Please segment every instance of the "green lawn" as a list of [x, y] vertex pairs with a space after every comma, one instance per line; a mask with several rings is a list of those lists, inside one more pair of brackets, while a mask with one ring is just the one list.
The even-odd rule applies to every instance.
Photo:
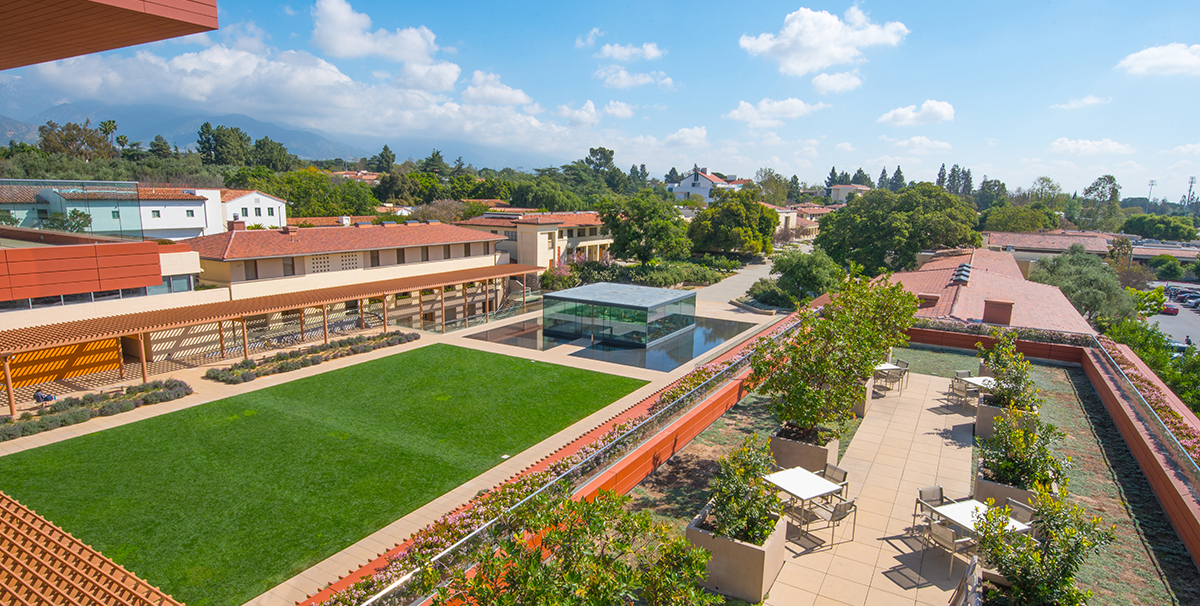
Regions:
[[502, 454], [516, 454], [641, 386], [642, 381], [444, 345], [430, 346], [9, 456], [0, 458], [0, 488], [189, 606], [241, 604], [501, 462]]

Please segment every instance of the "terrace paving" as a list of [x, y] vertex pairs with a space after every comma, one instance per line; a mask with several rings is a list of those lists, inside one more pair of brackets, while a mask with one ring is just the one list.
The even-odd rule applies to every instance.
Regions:
[[[947, 580], [948, 553], [932, 550], [922, 558], [920, 536], [911, 532], [913, 508], [918, 488], [940, 484], [952, 499], [969, 495], [971, 487], [973, 420], [945, 398], [950, 379], [913, 373], [902, 392], [874, 400], [839, 465], [849, 472], [849, 498], [858, 498], [858, 519], [853, 542], [848, 524], [837, 529], [837, 543], [828, 548], [829, 530], [817, 530], [805, 537], [793, 528], [789, 535], [789, 556], [766, 602], [768, 606], [840, 605], [946, 604], [958, 580], [955, 576]], [[960, 574], [965, 567], [960, 556], [954, 570]]]

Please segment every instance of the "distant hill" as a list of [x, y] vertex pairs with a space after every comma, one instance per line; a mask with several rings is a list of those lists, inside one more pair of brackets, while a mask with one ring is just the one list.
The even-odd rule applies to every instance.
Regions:
[[[182, 148], [194, 148], [197, 132], [203, 122], [240, 128], [255, 139], [265, 136], [282, 143], [292, 153], [304, 159], [356, 158], [369, 155], [366, 151], [354, 146], [333, 141], [319, 134], [308, 131], [287, 128], [239, 114], [218, 115], [201, 113], [158, 105], [110, 106], [89, 102], [59, 104], [38, 114], [30, 120], [36, 126], [51, 121], [59, 123], [91, 121], [93, 125], [109, 118], [118, 122], [118, 133], [126, 136], [132, 141], [141, 141], [144, 148], [157, 135], [161, 134], [170, 142]], [[36, 127], [32, 128], [36, 141]]]
[[0, 145], [6, 145], [10, 140], [14, 140], [18, 142], [35, 143], [38, 141], [38, 132], [36, 126], [24, 123], [6, 116], [0, 115]]

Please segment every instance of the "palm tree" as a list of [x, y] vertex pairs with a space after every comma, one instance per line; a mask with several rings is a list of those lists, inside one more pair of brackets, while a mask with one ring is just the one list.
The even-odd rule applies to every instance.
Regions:
[[127, 146], [129, 142], [127, 136], [123, 135], [116, 136], [116, 143], [120, 146], [122, 150]]
[[112, 142], [112, 135], [118, 128], [116, 121], [111, 119], [102, 121], [98, 126], [98, 129], [103, 135], [109, 139], [111, 146]]

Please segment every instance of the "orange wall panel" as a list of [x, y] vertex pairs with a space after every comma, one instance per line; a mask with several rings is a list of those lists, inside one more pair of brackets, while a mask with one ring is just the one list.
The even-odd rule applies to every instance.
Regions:
[[7, 262], [10, 263], [43, 261], [61, 259], [87, 257], [95, 257], [95, 245], [89, 244], [85, 245], [53, 246], [30, 248], [16, 248], [7, 250]]
[[98, 276], [101, 281], [114, 280], [128, 278], [155, 277], [157, 283], [161, 283], [161, 276], [159, 268], [156, 266], [151, 267], [141, 266], [131, 266], [129, 267], [120, 267], [102, 268], [98, 270]]
[[[87, 282], [93, 283], [98, 281], [98, 272], [94, 269], [89, 270], [77, 270], [28, 274], [9, 275], [11, 287], [45, 287], [49, 288], [61, 286], [71, 288], [74, 284]], [[58, 291], [62, 294], [84, 292], [90, 292], [86, 288], [82, 290], [74, 290]]]
[[92, 292], [101, 290], [99, 281], [84, 282], [82, 281], [69, 284], [72, 289], [68, 289], [68, 293], [64, 293], [62, 285], [35, 286], [12, 287], [12, 298], [17, 299], [56, 296], [62, 294]]
[[101, 268], [108, 267], [121, 267], [141, 265], [154, 267], [156, 271], [160, 265], [160, 256], [156, 253], [148, 253], [144, 254], [116, 255], [102, 255], [96, 257], [96, 266]]
[[119, 339], [113, 338], [98, 341], [31, 352], [14, 355], [11, 359], [10, 366], [14, 388], [64, 379], [77, 376], [117, 369], [121, 361]]
[[96, 256], [119, 256], [126, 255], [157, 254], [159, 245], [155, 242], [132, 242], [128, 243], [110, 243], [93, 245], [96, 251]]
[[162, 282], [161, 276], [152, 276], [132, 277], [104, 280], [99, 283], [97, 290], [112, 290], [128, 288], [136, 288], [160, 285]]
[[84, 257], [64, 258], [48, 260], [13, 262], [8, 264], [8, 271], [10, 275], [29, 274], [51, 274], [64, 271], [83, 270], [95, 270], [97, 266], [97, 259], [93, 256]]

